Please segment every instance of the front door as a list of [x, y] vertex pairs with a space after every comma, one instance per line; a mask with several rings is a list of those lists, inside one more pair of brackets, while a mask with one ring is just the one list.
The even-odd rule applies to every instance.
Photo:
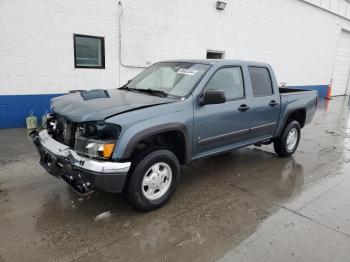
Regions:
[[225, 103], [200, 106], [196, 104], [194, 112], [193, 153], [194, 158], [198, 158], [207, 155], [213, 154], [216, 152], [224, 150], [246, 141], [250, 138], [249, 131], [249, 116], [250, 112], [247, 101], [241, 67], [237, 66], [230, 66], [221, 68], [217, 70], [207, 84], [204, 90], [223, 90], [226, 96], [227, 101]]

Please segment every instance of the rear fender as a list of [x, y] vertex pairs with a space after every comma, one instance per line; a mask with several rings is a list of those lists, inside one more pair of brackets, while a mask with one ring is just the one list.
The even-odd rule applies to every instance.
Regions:
[[300, 110], [305, 110], [307, 112], [305, 107], [301, 107], [303, 108], [297, 108], [289, 111], [288, 110], [286, 114], [285, 112], [283, 119], [282, 117], [279, 124], [278, 123], [278, 128], [276, 130], [275, 137], [279, 137], [282, 133], [287, 123], [287, 121], [292, 114]]

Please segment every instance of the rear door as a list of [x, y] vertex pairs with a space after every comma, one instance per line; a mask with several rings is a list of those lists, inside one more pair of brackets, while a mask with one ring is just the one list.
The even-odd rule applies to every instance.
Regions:
[[277, 81], [273, 81], [273, 74], [268, 67], [258, 66], [248, 66], [248, 71], [249, 73], [252, 91], [252, 94], [250, 106], [253, 116], [250, 127], [251, 138], [254, 140], [262, 140], [267, 139], [272, 137], [277, 126], [278, 121], [280, 112], [280, 105], [279, 94], [275, 90], [277, 89], [276, 82]]

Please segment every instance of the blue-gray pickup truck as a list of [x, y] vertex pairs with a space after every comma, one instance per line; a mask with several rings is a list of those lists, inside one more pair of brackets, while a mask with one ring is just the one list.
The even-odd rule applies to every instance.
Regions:
[[148, 211], [159, 207], [166, 203], [173, 194], [179, 181], [180, 167], [194, 160], [212, 156], [249, 145], [274, 144], [275, 152], [282, 157], [288, 157], [296, 151], [299, 143], [302, 128], [312, 120], [317, 104], [317, 93], [313, 91], [296, 90], [278, 87], [273, 70], [269, 65], [264, 63], [230, 60], [175, 60], [156, 63], [146, 69], [122, 87], [110, 90], [97, 89], [88, 91], [80, 90], [52, 99], [51, 104], [52, 111], [47, 117], [47, 128], [39, 132], [35, 131], [31, 135], [40, 155], [40, 163], [50, 174], [65, 181], [74, 189], [82, 194], [88, 194], [96, 190], [118, 193], [123, 193], [131, 206], [141, 211]]

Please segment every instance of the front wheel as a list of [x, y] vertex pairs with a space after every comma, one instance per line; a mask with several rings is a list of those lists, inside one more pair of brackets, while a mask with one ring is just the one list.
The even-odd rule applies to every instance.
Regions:
[[282, 135], [274, 140], [274, 149], [277, 154], [282, 157], [287, 157], [293, 154], [296, 150], [298, 146], [300, 139], [301, 133], [301, 129], [299, 123], [296, 121], [291, 121], [285, 128]]
[[130, 175], [131, 175], [127, 190], [127, 199], [131, 206], [140, 211], [149, 211], [157, 208], [165, 204], [170, 198], [175, 191], [179, 179], [180, 167], [177, 157], [170, 151], [161, 149], [162, 150], [157, 150], [143, 156], [139, 162], [138, 162]]

